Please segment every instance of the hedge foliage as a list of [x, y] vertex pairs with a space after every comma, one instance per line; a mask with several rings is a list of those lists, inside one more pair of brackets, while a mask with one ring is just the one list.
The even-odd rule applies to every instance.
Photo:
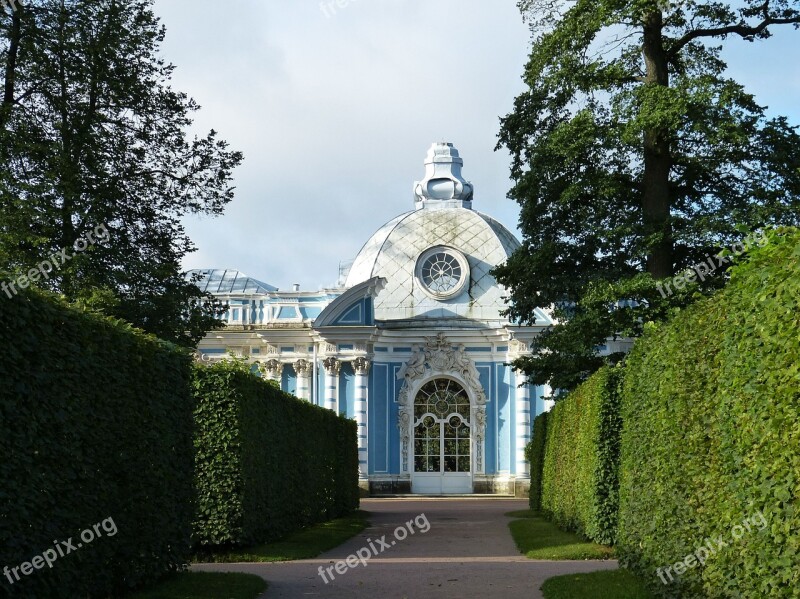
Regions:
[[[650, 329], [629, 356], [622, 400], [623, 421], [618, 552], [626, 565], [641, 574], [657, 594], [666, 597], [728, 597], [745, 598], [800, 597], [800, 332], [800, 231], [785, 230], [769, 234], [769, 243], [733, 269], [730, 284], [717, 295], [686, 310], [667, 325]], [[710, 538], [713, 549], [703, 565], [695, 565], [666, 586], [656, 576], [656, 569], [668, 567], [700, 549]], [[717, 538], [728, 545], [719, 548]]]
[[[0, 439], [0, 567], [13, 568], [71, 538], [75, 550], [10, 584], [6, 575], [0, 576], [0, 596], [31, 598], [120, 597], [129, 589], [185, 565], [190, 547], [193, 489], [190, 464], [192, 460], [192, 401], [189, 381], [190, 357], [175, 348], [131, 329], [128, 325], [74, 309], [54, 297], [28, 291], [11, 298], [0, 292]], [[108, 529], [90, 543], [81, 542], [78, 534], [109, 518]]]
[[532, 510], [537, 511], [541, 511], [542, 480], [544, 461], [545, 446], [547, 430], [547, 422], [548, 412], [543, 412], [534, 419], [531, 440], [526, 447], [525, 452], [525, 457], [530, 465], [530, 474], [531, 480], [529, 496], [529, 505]]
[[619, 436], [621, 427], [619, 415], [619, 386], [622, 369], [605, 367], [596, 373], [563, 400], [557, 403], [547, 418], [541, 489], [541, 510], [560, 526], [577, 532], [598, 543], [611, 544], [615, 541], [618, 499]]
[[282, 392], [273, 385], [251, 374], [245, 365], [227, 360], [209, 367], [198, 365], [194, 369], [193, 384], [196, 400], [196, 484], [198, 492], [198, 509], [194, 523], [194, 542], [201, 546], [233, 546], [266, 542], [308, 525], [343, 515], [357, 508], [359, 504], [357, 443], [355, 422]]

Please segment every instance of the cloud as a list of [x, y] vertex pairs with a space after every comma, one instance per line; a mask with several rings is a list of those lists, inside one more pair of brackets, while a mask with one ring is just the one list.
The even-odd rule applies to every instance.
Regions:
[[[167, 27], [163, 56], [176, 65], [174, 86], [195, 98], [203, 106], [195, 121], [199, 133], [213, 128], [236, 149], [245, 152], [245, 162], [236, 172], [237, 195], [222, 218], [187, 220], [187, 230], [200, 250], [186, 258], [185, 267], [232, 267], [284, 289], [296, 282], [311, 290], [336, 281], [339, 261], [352, 259], [375, 230], [395, 216], [413, 208], [411, 185], [422, 176], [424, 156], [432, 141], [453, 141], [465, 161], [464, 174], [476, 187], [474, 207], [515, 230], [519, 213], [516, 204], [505, 197], [510, 186], [508, 155], [494, 151], [500, 118], [512, 109], [514, 97], [524, 89], [521, 78], [531, 39], [514, 1], [451, 0], [351, 0], [327, 18], [317, 0], [239, 0], [229, 3], [207, 0], [156, 0], [155, 11]], [[761, 57], [756, 84], [767, 90], [761, 101], [781, 100], [785, 61]], [[792, 51], [787, 40], [777, 40], [772, 58]]]

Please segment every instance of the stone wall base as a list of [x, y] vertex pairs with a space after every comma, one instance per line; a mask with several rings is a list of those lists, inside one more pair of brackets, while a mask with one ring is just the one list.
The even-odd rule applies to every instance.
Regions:
[[[524, 478], [518, 480], [507, 475], [476, 475], [473, 480], [473, 494], [506, 495], [521, 498], [529, 497], [530, 479]], [[385, 495], [404, 495], [412, 493], [410, 477], [388, 477], [386, 478], [372, 478], [368, 481], [364, 480], [359, 481], [361, 497]]]
[[370, 496], [370, 484], [369, 480], [365, 479], [359, 479], [358, 485], [359, 487], [359, 496], [363, 498]]
[[411, 481], [407, 478], [392, 478], [390, 479], [373, 479], [369, 481], [368, 490], [370, 495], [390, 495], [411, 494]]
[[530, 479], [519, 479], [515, 481], [515, 490], [514, 495], [518, 498], [528, 498], [530, 490]]

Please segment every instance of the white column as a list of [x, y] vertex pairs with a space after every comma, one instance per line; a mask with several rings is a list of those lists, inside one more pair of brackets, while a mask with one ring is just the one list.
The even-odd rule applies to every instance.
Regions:
[[543, 396], [543, 411], [548, 412], [555, 406], [555, 401], [552, 399], [553, 395], [553, 391], [550, 385], [544, 385]]
[[531, 413], [530, 390], [527, 377], [522, 371], [516, 371], [515, 382], [516, 382], [515, 397], [516, 441], [516, 477], [517, 479], [530, 477], [529, 463], [525, 460], [525, 448], [530, 440], [531, 432]]
[[341, 366], [341, 362], [332, 356], [323, 361], [323, 365], [325, 370], [325, 386], [324, 397], [325, 407], [337, 413], [338, 413], [339, 395], [339, 377]]
[[353, 366], [355, 374], [355, 412], [358, 434], [359, 476], [362, 479], [368, 479], [368, 422], [367, 418], [368, 394], [368, 375], [371, 363], [366, 358], [360, 357], [353, 361]]
[[311, 376], [313, 368], [312, 364], [306, 360], [301, 359], [294, 363], [294, 368], [297, 376], [296, 395], [299, 398], [310, 402], [310, 394]]

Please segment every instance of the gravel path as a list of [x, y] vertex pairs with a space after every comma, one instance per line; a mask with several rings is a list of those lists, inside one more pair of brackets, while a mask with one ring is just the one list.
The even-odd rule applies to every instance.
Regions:
[[[438, 498], [410, 499], [362, 499], [362, 508], [370, 513], [371, 526], [339, 547], [315, 559], [265, 564], [200, 564], [193, 566], [192, 570], [257, 573], [271, 584], [263, 599], [316, 597], [335, 598], [399, 598], [420, 599], [448, 597], [460, 599], [522, 597], [537, 599], [542, 597], [539, 588], [545, 579], [559, 575], [617, 568], [617, 561], [543, 561], [527, 559], [519, 553], [510, 535], [506, 512], [528, 508], [525, 500], [470, 498]], [[352, 568], [345, 561], [350, 555], [358, 556], [359, 550], [367, 565], [351, 558]]]

